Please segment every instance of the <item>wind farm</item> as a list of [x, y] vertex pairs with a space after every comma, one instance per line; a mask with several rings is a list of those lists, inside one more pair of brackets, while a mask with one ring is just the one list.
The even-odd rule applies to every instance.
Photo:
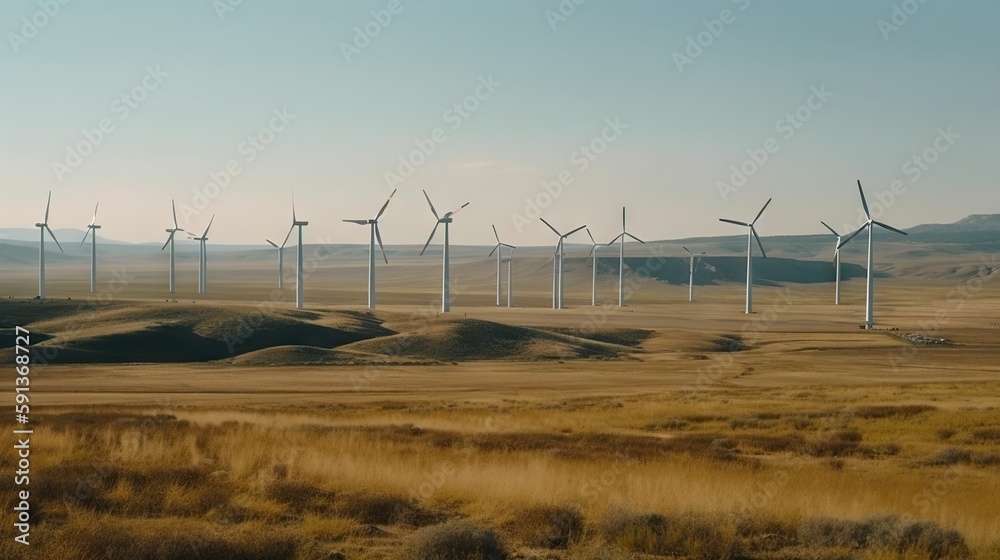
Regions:
[[6, 369], [9, 439], [0, 459], [8, 483], [0, 493], [1, 560], [1000, 560], [1000, 211], [993, 180], [1000, 5], [906, 1], [891, 3], [503, 2], [418, 3], [137, 2], [108, 5], [44, 1], [0, 6], [0, 22], [7, 22], [0, 206], [0, 361]]

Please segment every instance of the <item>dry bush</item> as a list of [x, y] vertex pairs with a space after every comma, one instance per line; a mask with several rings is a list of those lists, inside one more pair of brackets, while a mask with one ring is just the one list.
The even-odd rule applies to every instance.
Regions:
[[397, 556], [398, 560], [507, 560], [510, 556], [502, 539], [497, 532], [467, 520], [453, 520], [444, 523], [423, 528], [417, 531], [410, 537]]
[[858, 418], [867, 419], [907, 418], [928, 412], [936, 410], [936, 407], [928, 405], [916, 404], [914, 405], [883, 405], [865, 406], [859, 407], [853, 411], [853, 415]]
[[805, 522], [799, 527], [799, 538], [803, 545], [810, 547], [841, 548], [860, 550], [886, 551], [924, 558], [933, 559], [966, 558], [969, 554], [969, 550], [962, 535], [955, 530], [943, 528], [933, 522], [903, 522], [893, 517], [879, 517], [861, 521], [822, 519], [812, 519]]
[[993, 443], [1000, 443], [1000, 428], [980, 428], [972, 431], [972, 437], [976, 440]]
[[859, 455], [871, 455], [873, 451], [869, 448], [861, 445], [862, 435], [857, 429], [847, 429], [835, 432], [824, 439], [812, 442], [809, 446], [809, 453], [814, 456], [819, 457], [845, 457]]
[[504, 527], [509, 534], [519, 541], [532, 547], [556, 549], [565, 548], [579, 540], [583, 533], [584, 527], [584, 519], [579, 509], [550, 506], [534, 506], [517, 512], [516, 519], [508, 523]]
[[423, 509], [420, 505], [405, 498], [380, 492], [366, 492], [344, 495], [339, 498], [334, 509], [341, 516], [354, 519], [361, 523], [376, 525], [403, 525], [415, 527], [422, 527], [443, 521], [443, 515]]
[[661, 555], [669, 555], [708, 560], [723, 560], [740, 557], [740, 547], [734, 531], [716, 519], [693, 514], [686, 514], [669, 517], [657, 514], [636, 514], [625, 512], [613, 512], [600, 521], [598, 530], [607, 542], [631, 552]]

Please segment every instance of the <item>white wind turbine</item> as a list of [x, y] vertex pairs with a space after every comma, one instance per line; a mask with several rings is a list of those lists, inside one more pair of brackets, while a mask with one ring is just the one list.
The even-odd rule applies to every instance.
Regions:
[[86, 240], [88, 235], [90, 235], [92, 240], [91, 257], [91, 294], [96, 292], [97, 275], [96, 246], [96, 238], [97, 234], [96, 230], [101, 228], [102, 226], [96, 224], [96, 219], [99, 203], [95, 205], [95, 209], [91, 223], [87, 227], [84, 238], [82, 239], [80, 247], [82, 247]]
[[554, 309], [562, 309], [565, 307], [564, 292], [564, 276], [563, 272], [564, 246], [565, 239], [577, 232], [586, 228], [587, 226], [583, 225], [564, 234], [561, 233], [543, 218], [539, 218], [543, 223], [558, 236], [558, 240], [554, 257]]
[[823, 221], [820, 223], [827, 228], [836, 238], [835, 253], [834, 258], [836, 273], [835, 302], [835, 305], [841, 305], [841, 266], [840, 247], [842, 236], [835, 230]]
[[304, 303], [303, 284], [303, 262], [302, 227], [309, 225], [309, 221], [301, 221], [297, 219], [294, 200], [293, 196], [292, 207], [293, 205], [293, 220], [289, 231], [280, 247], [283, 248], [287, 243], [294, 229], [298, 226], [298, 237], [296, 257], [296, 308], [302, 308]]
[[693, 287], [694, 275], [696, 264], [696, 259], [700, 261], [701, 256], [706, 254], [704, 251], [697, 255], [686, 247], [682, 247], [690, 256], [689, 279], [689, 302], [693, 302]]
[[593, 259], [592, 268], [592, 306], [597, 306], [596, 289], [597, 267], [597, 250], [600, 245], [596, 241], [588, 228], [586, 231], [592, 242], [592, 247], [589, 255], [587, 255]]
[[349, 220], [342, 220], [345, 222], [370, 226], [369, 267], [368, 306], [371, 309], [376, 309], [375, 267], [375, 247], [376, 239], [386, 265], [388, 263], [378, 226], [378, 220], [385, 211], [396, 191], [394, 190], [373, 219]]
[[208, 240], [208, 233], [214, 221], [214, 214], [201, 237], [197, 237], [189, 235], [189, 238], [199, 242], [200, 246], [199, 275], [199, 292], [197, 293], [203, 294], [207, 292], [207, 249], [206, 244]]
[[175, 233], [185, 231], [177, 224], [176, 209], [173, 199], [172, 204], [173, 228], [164, 230], [170, 234], [161, 251], [165, 249], [168, 245], [170, 246], [169, 281], [169, 293], [175, 293]]
[[278, 257], [278, 269], [279, 273], [278, 284], [278, 290], [283, 289], [283, 246], [280, 246], [269, 239], [266, 239], [267, 243], [271, 245], [277, 251]]
[[45, 232], [47, 231], [62, 252], [61, 246], [49, 226], [48, 221], [51, 198], [51, 191], [49, 191], [45, 214], [43, 222], [34, 224], [40, 229], [39, 264], [39, 299], [45, 299], [45, 251], [44, 247], [45, 243]]
[[507, 269], [507, 307], [510, 308], [512, 307], [512, 272], [513, 256], [514, 248], [511, 248], [507, 261], [508, 266]]
[[453, 220], [453, 216], [470, 204], [468, 202], [464, 203], [459, 209], [445, 213], [443, 216], [439, 216], [428, 195], [425, 190], [423, 192], [432, 212], [435, 217], [436, 221], [435, 225], [427, 241], [420, 254], [422, 256], [433, 239], [439, 225], [444, 224], [443, 261], [442, 294], [442, 312], [446, 313], [450, 311], [450, 238], [449, 227]]
[[607, 244], [612, 246], [616, 241], [620, 241], [619, 286], [619, 307], [624, 306], [624, 244], [627, 237], [644, 244], [645, 242], [626, 231], [626, 210], [623, 206], [622, 233]]
[[742, 226], [748, 228], [747, 276], [746, 301], [746, 313], [752, 313], [752, 288], [753, 284], [752, 249], [754, 238], [757, 242], [763, 257], [766, 258], [766, 253], [759, 237], [755, 229], [755, 225], [770, 203], [772, 199], [769, 199], [752, 222], [748, 223], [726, 219], [720, 219], [720, 221]]
[[873, 230], [876, 225], [890, 231], [904, 235], [908, 235], [905, 232], [873, 219], [869, 210], [860, 180], [859, 179], [858, 184], [864, 211], [868, 221], [857, 230], [842, 240], [838, 245], [838, 249], [841, 248], [852, 239], [866, 229], [868, 229], [868, 251], [867, 274], [866, 321], [866, 329], [873, 329]]
[[[492, 226], [497, 243], [491, 252], [488, 256], [489, 257], [496, 253], [497, 255], [497, 284], [496, 288], [497, 306], [501, 306], [501, 273], [502, 249], [505, 247], [511, 249], [511, 259], [512, 257], [513, 251], [516, 247], [508, 244], [502, 243], [498, 235], [495, 225]], [[509, 263], [508, 268], [508, 307], [510, 307], [510, 265]]]

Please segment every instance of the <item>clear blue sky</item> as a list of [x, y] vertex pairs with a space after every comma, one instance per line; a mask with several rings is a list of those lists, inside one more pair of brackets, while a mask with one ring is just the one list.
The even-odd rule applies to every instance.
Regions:
[[[536, 219], [518, 229], [512, 218], [566, 169], [574, 180], [540, 214], [560, 228], [588, 224], [603, 241], [616, 235], [621, 205], [629, 205], [630, 231], [649, 239], [739, 233], [716, 218], [750, 219], [769, 196], [775, 199], [759, 228], [763, 236], [820, 232], [819, 219], [838, 224], [855, 221], [858, 204], [854, 181], [861, 178], [872, 195], [900, 179], [907, 190], [882, 218], [897, 227], [957, 220], [971, 213], [999, 212], [994, 165], [1000, 119], [995, 103], [1000, 91], [1000, 36], [994, 31], [1000, 8], [996, 2], [928, 0], [897, 29], [889, 29], [894, 5], [912, 10], [917, 1], [632, 1], [586, 0], [561, 21], [559, 0], [450, 1], [402, 0], [388, 25], [377, 24], [371, 12], [397, 6], [388, 0], [347, 2], [246, 0], [219, 16], [224, 0], [178, 0], [173, 2], [12, 0], [0, 6], [2, 86], [0, 120], [0, 227], [29, 227], [42, 217], [46, 190], [53, 190], [52, 227], [83, 227], [96, 201], [101, 201], [105, 236], [147, 242], [165, 237], [171, 197], [186, 205], [233, 159], [242, 169], [200, 215], [182, 218], [182, 227], [202, 228], [214, 212], [213, 243], [251, 243], [286, 232], [293, 188], [302, 217], [311, 221], [306, 240], [366, 243], [367, 232], [340, 219], [370, 217], [391, 191], [386, 175], [425, 138], [435, 149], [402, 183], [381, 227], [387, 243], [423, 243], [433, 222], [419, 189], [426, 188], [441, 211], [472, 202], [456, 219], [454, 241], [463, 244], [491, 242], [491, 222], [512, 245], [549, 244], [553, 236]], [[746, 184], [723, 199], [717, 184], [770, 137], [776, 150]], [[70, 174], [53, 170], [105, 118], [114, 128]], [[716, 38], [680, 70], [675, 57], [727, 9], [732, 13]], [[904, 163], [934, 145], [939, 127], [961, 136], [918, 175]], [[822, 86], [833, 94], [796, 130], [778, 123]], [[250, 161], [251, 148], [241, 142], [273, 122], [283, 129]], [[577, 150], [602, 134], [616, 137], [584, 170]], [[118, 98], [143, 84], [148, 68], [159, 71], [131, 108]], [[478, 107], [463, 117], [448, 109], [465, 101]], [[366, 25], [378, 34], [366, 45], [355, 38]], [[604, 131], [608, 118], [628, 125], [620, 134]], [[47, 1], [60, 6], [55, 16], [37, 16]], [[294, 116], [287, 125], [271, 117], [284, 108]], [[46, 23], [33, 34], [22, 18]]]

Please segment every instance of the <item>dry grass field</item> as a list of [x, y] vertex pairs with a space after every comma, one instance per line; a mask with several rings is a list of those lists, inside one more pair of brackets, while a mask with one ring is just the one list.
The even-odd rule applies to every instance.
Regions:
[[[840, 309], [830, 305], [832, 286], [824, 283], [758, 287], [755, 315], [742, 314], [742, 285], [699, 286], [692, 305], [684, 288], [651, 281], [635, 283], [627, 308], [589, 307], [587, 267], [578, 266], [568, 280], [570, 310], [547, 310], [547, 277], [531, 279], [527, 262], [516, 309], [494, 309], [490, 271], [466, 275], [466, 286], [447, 317], [433, 310], [435, 265], [385, 274], [385, 304], [373, 313], [338, 299], [364, 301], [363, 282], [351, 282], [342, 292], [315, 288], [308, 310], [297, 311], [284, 300], [269, 304], [224, 267], [214, 287], [226, 296], [166, 301], [139, 281], [98, 305], [71, 291], [72, 301], [0, 300], [0, 335], [21, 324], [35, 332], [34, 348], [45, 361], [32, 372], [32, 547], [0, 543], [2, 558], [406, 559], [829, 558], [1000, 558], [1000, 298], [990, 276], [975, 286], [954, 279], [886, 278], [877, 285], [879, 331], [861, 331], [864, 280], [848, 282]], [[30, 293], [30, 272], [5, 274], [2, 286]], [[426, 285], [427, 306], [405, 302], [407, 282]], [[948, 344], [924, 344], [903, 338], [911, 332], [948, 340]], [[614, 278], [601, 277], [602, 302], [612, 300]], [[9, 528], [14, 495], [8, 490], [1, 498]], [[14, 472], [14, 455], [3, 453], [0, 471]], [[3, 338], [0, 360], [12, 364], [13, 354]]]

